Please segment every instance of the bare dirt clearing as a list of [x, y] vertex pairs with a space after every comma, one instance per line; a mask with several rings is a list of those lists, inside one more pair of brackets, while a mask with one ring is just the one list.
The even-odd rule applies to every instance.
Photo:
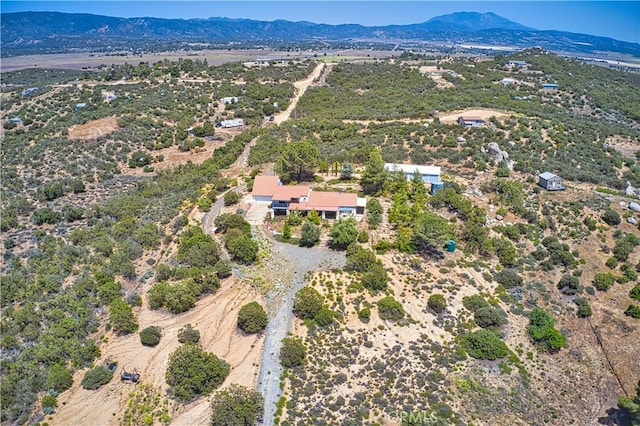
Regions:
[[494, 109], [468, 109], [464, 110], [443, 113], [439, 115], [439, 118], [442, 123], [451, 124], [457, 122], [457, 119], [461, 116], [479, 117], [485, 120], [487, 120], [492, 117], [501, 118], [510, 115], [510, 113], [496, 110]]
[[70, 140], [91, 141], [110, 134], [118, 129], [117, 120], [115, 116], [99, 119], [90, 121], [84, 124], [77, 126], [72, 126], [68, 131], [68, 135]]
[[[141, 382], [150, 384], [164, 392], [167, 388], [164, 375], [169, 356], [180, 344], [177, 340], [177, 332], [186, 324], [190, 324], [201, 332], [200, 342], [205, 350], [209, 351], [226, 360], [231, 366], [231, 371], [222, 387], [236, 383], [252, 388], [256, 386], [258, 370], [264, 341], [263, 336], [245, 335], [238, 330], [236, 325], [237, 313], [242, 304], [261, 298], [253, 289], [234, 279], [223, 281], [219, 291], [200, 300], [194, 309], [179, 315], [174, 315], [164, 310], [149, 310], [146, 300], [139, 312], [140, 329], [153, 325], [161, 326], [163, 336], [158, 346], [151, 348], [142, 346], [138, 333], [119, 338], [108, 332], [106, 342], [101, 345], [102, 358], [96, 364], [105, 363], [109, 358], [118, 361], [118, 369], [111, 382], [95, 391], [83, 390], [80, 383], [86, 369], [76, 373], [73, 387], [59, 396], [60, 405], [50, 424], [57, 425], [117, 425], [124, 410], [129, 393], [135, 389], [135, 385], [120, 382], [119, 374], [124, 370], [128, 371], [137, 370], [141, 375]], [[208, 424], [209, 398], [204, 397], [185, 405], [171, 404], [172, 424], [180, 425]]]

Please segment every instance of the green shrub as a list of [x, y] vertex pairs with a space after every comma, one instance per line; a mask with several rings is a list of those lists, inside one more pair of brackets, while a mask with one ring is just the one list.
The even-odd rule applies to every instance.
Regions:
[[140, 339], [141, 343], [145, 346], [154, 347], [159, 344], [162, 335], [162, 331], [160, 327], [156, 326], [150, 326], [140, 331]]
[[37, 210], [33, 213], [32, 220], [35, 225], [50, 224], [55, 224], [61, 221], [63, 217], [62, 213], [55, 211], [49, 207], [47, 207]]
[[510, 288], [522, 286], [523, 282], [523, 278], [513, 269], [504, 269], [497, 273], [495, 277], [497, 282], [502, 285], [506, 289], [510, 289]]
[[212, 411], [211, 420], [211, 424], [217, 426], [247, 426], [256, 425], [263, 415], [264, 409], [264, 398], [259, 392], [234, 383], [227, 388], [217, 391], [213, 396], [211, 404]]
[[578, 297], [574, 301], [576, 304], [578, 308], [577, 315], [579, 318], [583, 318], [592, 316], [592, 310], [590, 305], [587, 299]]
[[132, 168], [143, 167], [153, 162], [153, 157], [149, 154], [143, 151], [138, 150], [132, 153], [130, 158], [128, 162], [129, 167]]
[[164, 304], [171, 313], [176, 314], [188, 311], [194, 307], [198, 297], [201, 293], [201, 287], [195, 283], [191, 278], [167, 287], [164, 297]]
[[502, 325], [507, 323], [506, 317], [504, 315], [500, 310], [494, 307], [482, 307], [475, 311], [474, 316], [474, 320], [478, 326], [483, 328], [498, 327]]
[[250, 264], [256, 261], [258, 257], [259, 248], [258, 243], [253, 240], [250, 235], [240, 235], [238, 237], [227, 239], [225, 243], [226, 248], [236, 261], [247, 264]]
[[288, 221], [285, 221], [283, 228], [282, 239], [283, 237], [286, 241], [287, 240], [291, 239], [291, 227]]
[[237, 229], [241, 230], [244, 234], [250, 234], [251, 230], [250, 224], [240, 215], [231, 213], [223, 213], [217, 217], [214, 221], [214, 225], [216, 226], [216, 231], [219, 231], [225, 233], [230, 229]]
[[237, 324], [240, 329], [249, 334], [253, 334], [265, 329], [268, 321], [267, 314], [261, 305], [255, 301], [253, 301], [241, 307], [238, 313]]
[[296, 316], [302, 319], [313, 319], [323, 306], [323, 299], [324, 299], [320, 293], [312, 287], [306, 286], [296, 293], [294, 300], [293, 311]]
[[624, 313], [628, 316], [636, 319], [640, 319], [640, 306], [636, 305], [630, 304]]
[[357, 241], [360, 243], [367, 243], [369, 240], [369, 236], [368, 232], [364, 231], [360, 231], [360, 232], [358, 235]]
[[324, 306], [314, 315], [314, 320], [318, 326], [324, 327], [332, 324], [334, 320], [335, 315], [333, 311], [331, 311], [328, 307]]
[[603, 291], [607, 290], [615, 284], [616, 276], [612, 274], [607, 272], [608, 273], [597, 273], [594, 277], [592, 283], [594, 287], [598, 290]]
[[638, 279], [638, 274], [635, 270], [629, 263], [626, 263], [622, 265], [621, 270], [623, 271], [623, 275], [627, 281], [637, 281]]
[[635, 286], [630, 290], [629, 295], [632, 299], [634, 299], [638, 301], [640, 301], [640, 284]]
[[302, 365], [306, 356], [306, 349], [300, 339], [295, 337], [290, 337], [282, 339], [282, 346], [280, 352], [280, 361], [283, 366], [287, 368], [293, 368]]
[[355, 220], [351, 218], [343, 220], [340, 220], [333, 225], [328, 234], [332, 237], [331, 245], [336, 248], [345, 249], [351, 244], [355, 242], [358, 235], [358, 231]]
[[619, 214], [614, 210], [610, 209], [607, 209], [604, 213], [602, 217], [602, 218], [604, 222], [611, 226], [619, 225], [621, 222], [621, 218]]
[[387, 288], [388, 276], [387, 272], [379, 262], [375, 262], [362, 276], [362, 285], [366, 288], [373, 291], [383, 290]]
[[87, 371], [84, 376], [81, 383], [83, 388], [89, 390], [94, 390], [107, 383], [111, 380], [113, 376], [113, 372], [109, 370], [105, 365], [99, 365], [94, 368]]
[[405, 314], [402, 304], [391, 296], [387, 296], [377, 302], [378, 309], [378, 313], [381, 319], [393, 321], [397, 321], [403, 318]]
[[428, 299], [427, 304], [430, 309], [437, 313], [441, 313], [445, 311], [447, 304], [445, 297], [441, 294], [432, 294]]
[[568, 275], [564, 274], [561, 278], [557, 285], [557, 288], [560, 289], [563, 294], [568, 295], [574, 295], [579, 292], [580, 286], [578, 277], [572, 275]]
[[368, 270], [371, 266], [377, 262], [376, 255], [370, 250], [363, 248], [358, 245], [354, 244], [348, 247], [347, 252], [345, 269], [360, 272], [364, 272]]
[[43, 397], [41, 403], [44, 411], [45, 410], [49, 407], [49, 414], [53, 412], [53, 408], [54, 409], [58, 406], [57, 399], [55, 396], [48, 394]]
[[469, 355], [477, 359], [496, 360], [494, 359], [503, 358], [508, 355], [509, 351], [506, 345], [493, 331], [482, 329], [465, 335], [463, 339], [463, 346]]
[[306, 217], [307, 221], [308, 221], [318, 226], [320, 225], [321, 221], [321, 216], [319, 212], [315, 210], [311, 210], [307, 215]]
[[535, 307], [530, 314], [530, 322], [527, 328], [528, 333], [533, 340], [540, 344], [550, 352], [554, 352], [557, 351], [566, 345], [566, 339], [558, 330], [554, 328], [555, 322], [554, 318], [550, 314], [540, 307]]
[[66, 367], [59, 364], [55, 364], [50, 367], [47, 375], [46, 384], [46, 389], [54, 389], [58, 393], [62, 392], [70, 388], [73, 383], [73, 376], [71, 372]]
[[490, 308], [491, 306], [485, 299], [484, 297], [479, 294], [468, 296], [463, 297], [463, 306], [470, 311], [474, 313], [478, 310], [482, 308]]
[[211, 208], [212, 204], [212, 202], [209, 198], [203, 197], [198, 200], [197, 205], [200, 211], [204, 212], [208, 212]]
[[179, 330], [177, 335], [179, 343], [198, 343], [200, 339], [200, 334], [199, 330], [193, 328], [191, 324], [187, 324]]
[[595, 231], [597, 228], [597, 221], [594, 219], [590, 217], [585, 217], [584, 221], [583, 219], [583, 224], [591, 231]]
[[296, 212], [291, 212], [286, 218], [285, 224], [286, 223], [291, 226], [297, 226], [303, 223], [303, 218], [300, 214]]
[[218, 278], [222, 279], [228, 277], [232, 275], [232, 263], [228, 260], [224, 259], [220, 259], [214, 266], [214, 269], [218, 277]]
[[611, 257], [609, 258], [608, 258], [605, 264], [608, 267], [612, 269], [616, 268], [618, 263], [618, 259], [615, 257]]
[[358, 317], [361, 321], [366, 322], [368, 322], [370, 318], [371, 314], [371, 312], [370, 308], [366, 307], [358, 311]]
[[631, 394], [628, 398], [625, 394], [625, 396], [620, 396], [618, 399], [618, 405], [622, 408], [627, 412], [630, 417], [631, 425], [636, 426], [640, 423], [640, 379], [635, 388], [635, 395]]
[[210, 265], [214, 265], [220, 258], [220, 254], [218, 246], [214, 239], [210, 235], [204, 234], [201, 228], [196, 226], [190, 226], [181, 236], [177, 256], [178, 260], [191, 266], [206, 267]]
[[178, 348], [170, 355], [165, 374], [166, 383], [171, 387], [169, 392], [172, 397], [181, 401], [188, 401], [199, 395], [207, 395], [221, 384], [228, 375], [230, 370], [230, 366], [214, 354], [204, 351], [198, 344], [186, 343]]
[[237, 192], [233, 191], [229, 191], [225, 193], [224, 198], [224, 205], [227, 206], [233, 205], [238, 203], [240, 198]]
[[383, 239], [380, 240], [374, 244], [372, 248], [378, 253], [383, 254], [390, 250], [393, 246], [391, 242], [387, 240]]

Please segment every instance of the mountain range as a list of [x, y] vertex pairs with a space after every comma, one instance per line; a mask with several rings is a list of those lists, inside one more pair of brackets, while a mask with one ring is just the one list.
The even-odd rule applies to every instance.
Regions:
[[354, 24], [331, 25], [281, 20], [267, 21], [222, 18], [218, 17], [203, 19], [123, 18], [86, 14], [74, 14], [54, 12], [20, 12], [1, 14], [1, 38], [2, 56], [84, 50], [104, 50], [148, 48], [153, 44], [167, 46], [173, 43], [209, 43], [219, 46], [225, 43], [252, 43], [261, 42], [266, 44], [308, 42], [357, 42], [380, 43], [413, 42], [449, 44], [471, 44], [509, 46], [516, 48], [525, 48], [537, 46], [550, 50], [589, 54], [603, 51], [627, 54], [640, 57], [640, 44], [627, 42], [604, 37], [559, 31], [538, 30], [524, 26], [492, 13], [458, 12], [433, 18], [425, 22], [407, 25], [369, 26]]

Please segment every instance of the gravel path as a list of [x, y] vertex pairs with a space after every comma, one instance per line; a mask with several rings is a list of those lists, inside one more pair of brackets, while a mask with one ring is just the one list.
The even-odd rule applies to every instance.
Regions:
[[265, 259], [269, 276], [264, 279], [271, 279], [272, 288], [267, 296], [267, 308], [269, 319], [266, 331], [266, 336], [257, 389], [265, 398], [265, 409], [262, 425], [273, 425], [276, 408], [276, 403], [281, 396], [280, 377], [283, 370], [279, 360], [279, 354], [282, 340], [290, 332], [292, 325], [292, 318], [293, 300], [296, 292], [306, 284], [305, 275], [308, 271], [320, 269], [330, 269], [343, 266], [345, 262], [344, 252], [337, 252], [324, 247], [303, 248], [289, 244], [273, 241], [273, 253], [271, 259]]

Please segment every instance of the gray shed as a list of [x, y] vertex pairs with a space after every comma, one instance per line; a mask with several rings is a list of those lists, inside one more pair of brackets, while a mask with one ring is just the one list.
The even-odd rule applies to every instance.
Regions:
[[538, 184], [544, 188], [549, 191], [565, 190], [566, 189], [562, 184], [562, 178], [552, 173], [548, 172], [543, 173], [539, 174], [539, 179]]

